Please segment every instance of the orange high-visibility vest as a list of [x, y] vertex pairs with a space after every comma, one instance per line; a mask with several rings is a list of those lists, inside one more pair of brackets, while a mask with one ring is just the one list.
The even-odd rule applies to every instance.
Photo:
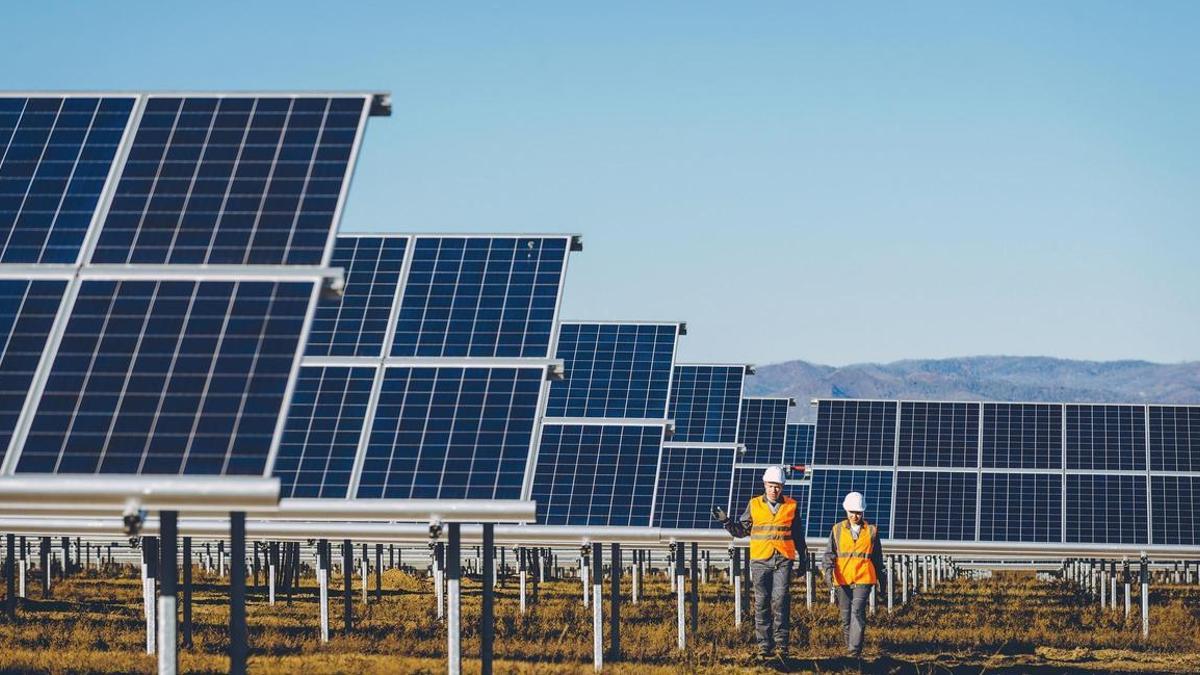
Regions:
[[786, 496], [773, 514], [765, 498], [761, 496], [750, 500], [749, 507], [752, 523], [750, 538], [750, 558], [757, 560], [769, 559], [775, 551], [794, 561], [797, 555], [795, 544], [792, 538], [792, 525], [796, 515], [797, 507], [796, 501]]
[[857, 540], [853, 538], [849, 522], [844, 520], [834, 526], [832, 536], [837, 545], [834, 573], [835, 583], [840, 586], [856, 584], [865, 584], [872, 585], [877, 583], [877, 573], [870, 559], [873, 549], [873, 543], [877, 529], [875, 525], [864, 523]]

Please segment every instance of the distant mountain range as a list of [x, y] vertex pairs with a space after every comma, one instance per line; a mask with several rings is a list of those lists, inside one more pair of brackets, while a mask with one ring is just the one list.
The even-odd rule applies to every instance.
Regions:
[[793, 421], [815, 421], [815, 409], [808, 404], [813, 398], [864, 398], [921, 400], [1156, 403], [1200, 403], [1200, 362], [1162, 364], [1143, 361], [1082, 361], [1042, 357], [979, 356], [931, 360], [906, 360], [885, 364], [858, 364], [841, 367], [825, 366], [800, 360], [757, 366], [757, 374], [746, 379], [746, 394], [790, 396], [798, 400], [789, 417]]

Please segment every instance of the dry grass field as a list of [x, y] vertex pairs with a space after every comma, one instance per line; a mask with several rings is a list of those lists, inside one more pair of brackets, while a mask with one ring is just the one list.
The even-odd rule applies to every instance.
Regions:
[[[956, 580], [944, 584], [888, 615], [882, 606], [872, 620], [863, 671], [899, 673], [1200, 672], [1200, 588], [1157, 586], [1152, 591], [1152, 636], [1142, 642], [1136, 623], [1126, 626], [1122, 613], [1101, 611], [1064, 583], [1036, 581], [1032, 575], [1013, 573], [984, 581]], [[248, 609], [253, 671], [300, 673], [443, 673], [445, 631], [437, 619], [429, 582], [394, 570], [384, 574], [384, 601], [362, 604], [360, 591], [354, 592], [355, 631], [341, 636], [341, 597], [335, 594], [330, 603], [331, 641], [319, 643], [316, 590], [310, 577], [288, 606], [280, 597], [272, 608], [260, 592], [250, 592]], [[153, 672], [154, 658], [145, 654], [139, 579], [131, 570], [120, 577], [81, 574], [55, 586], [52, 600], [39, 600], [40, 588], [34, 585], [16, 623], [0, 622], [0, 672]], [[703, 588], [699, 630], [686, 654], [675, 651], [674, 598], [664, 577], [649, 577], [645, 599], [637, 606], [623, 601], [621, 639], [625, 658], [604, 668], [611, 673], [772, 672], [777, 668], [756, 667], [751, 659], [751, 625], [733, 628], [732, 589], [715, 580]], [[496, 609], [496, 671], [503, 673], [591, 673], [591, 613], [581, 605], [578, 581], [566, 580], [541, 584], [538, 601], [520, 615], [514, 581], [500, 589]], [[819, 587], [813, 611], [805, 610], [802, 586], [796, 584], [793, 604], [795, 660], [790, 672], [858, 672], [861, 665], [839, 658], [840, 629], [835, 611]], [[227, 667], [227, 589], [210, 576], [196, 574], [194, 648], [181, 651], [181, 669], [190, 672], [223, 672]], [[477, 673], [479, 585], [468, 579], [464, 599], [464, 670]]]

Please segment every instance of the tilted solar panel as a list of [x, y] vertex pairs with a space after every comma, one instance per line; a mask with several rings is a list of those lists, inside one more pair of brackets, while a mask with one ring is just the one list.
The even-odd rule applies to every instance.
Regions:
[[1150, 424], [1149, 435], [1150, 469], [1154, 471], [1177, 471], [1200, 472], [1200, 406], [1165, 406], [1153, 405], [1148, 407]]
[[979, 403], [900, 402], [899, 453], [899, 466], [958, 468], [979, 466]]
[[980, 523], [980, 541], [1059, 542], [1063, 537], [1061, 516], [1062, 490], [1062, 475], [1045, 473], [1006, 473], [984, 472], [981, 478]]
[[892, 536], [899, 539], [970, 541], [975, 540], [976, 518], [976, 499], [978, 476], [973, 472], [908, 471], [902, 470], [897, 473], [895, 492], [896, 499], [891, 528]]
[[842, 503], [845, 495], [852, 491], [857, 491], [863, 494], [867, 502], [866, 520], [877, 525], [881, 539], [890, 537], [891, 507], [893, 484], [893, 471], [826, 469], [819, 469], [813, 471], [807, 528], [807, 537], [830, 537], [833, 525], [846, 518]]
[[66, 280], [42, 280], [4, 279], [0, 282], [0, 465], [5, 458], [21, 411], [28, 396], [33, 378], [45, 348], [50, 331], [60, 307], [67, 284]]
[[813, 463], [813, 452], [815, 436], [815, 425], [793, 423], [787, 425], [783, 463], [788, 466], [797, 465], [808, 465]]
[[982, 467], [989, 468], [1036, 469], [1062, 468], [1062, 406], [1052, 404], [1000, 403], [983, 403], [983, 416]]
[[722, 527], [712, 518], [711, 507], [729, 505], [735, 451], [726, 448], [665, 446], [662, 451], [655, 503], [654, 525], [663, 528], [708, 529]]
[[1194, 546], [1200, 545], [1200, 476], [1151, 476], [1151, 500], [1153, 516], [1152, 543]]
[[1066, 404], [1065, 409], [1065, 440], [1067, 469], [1124, 470], [1144, 470], [1146, 466], [1146, 406], [1122, 405], [1084, 405]]
[[743, 384], [747, 367], [743, 365], [689, 365], [675, 366], [668, 417], [676, 422], [672, 441], [684, 443], [727, 443], [732, 444], [737, 442]]
[[383, 345], [392, 317], [393, 307], [398, 291], [408, 240], [405, 236], [338, 236], [330, 266], [344, 269], [345, 285], [341, 296], [320, 298], [309, 336], [305, 356], [334, 356], [379, 357], [383, 356]]
[[745, 447], [745, 453], [739, 462], [777, 464], [782, 462], [787, 430], [787, 413], [792, 401], [787, 398], [743, 398], [742, 403], [738, 439]]
[[896, 401], [820, 400], [818, 404], [818, 417], [814, 453], [814, 465], [889, 466], [895, 464]]
[[546, 413], [548, 417], [642, 418], [665, 418], [679, 323], [607, 323], [563, 322], [559, 329], [557, 356], [564, 361], [567, 378], [551, 383]]
[[1148, 542], [1147, 499], [1147, 475], [1125, 475], [1103, 474], [1076, 475], [1068, 474], [1066, 492], [1067, 501], [1066, 542], [1143, 544]]

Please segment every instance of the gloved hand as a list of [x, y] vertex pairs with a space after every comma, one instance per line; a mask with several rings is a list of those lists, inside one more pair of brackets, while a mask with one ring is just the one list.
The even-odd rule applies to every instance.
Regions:
[[729, 520], [729, 518], [725, 511], [719, 506], [714, 506], [711, 511], [714, 519], [722, 524], [726, 524]]

